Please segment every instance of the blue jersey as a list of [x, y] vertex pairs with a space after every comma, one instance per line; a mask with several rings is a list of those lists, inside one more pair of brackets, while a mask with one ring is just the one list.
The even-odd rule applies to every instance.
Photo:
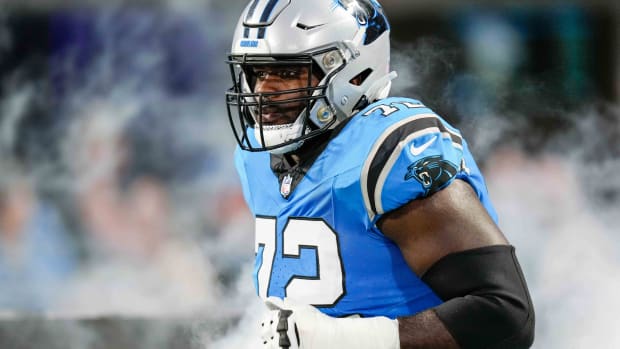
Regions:
[[442, 303], [438, 297], [408, 266], [397, 245], [382, 234], [375, 224], [381, 216], [413, 200], [427, 196], [445, 187], [456, 178], [469, 182], [492, 218], [496, 221], [496, 215], [489, 200], [483, 178], [461, 134], [419, 101], [403, 98], [388, 98], [372, 104], [354, 116], [329, 142], [293, 189], [289, 179], [279, 180], [270, 167], [270, 154], [266, 152], [254, 153], [236, 150], [235, 159], [247, 204], [256, 218], [254, 283], [258, 294], [263, 298], [271, 296], [287, 297], [299, 303], [312, 304], [328, 315], [340, 317], [349, 315], [398, 317], [412, 315]]

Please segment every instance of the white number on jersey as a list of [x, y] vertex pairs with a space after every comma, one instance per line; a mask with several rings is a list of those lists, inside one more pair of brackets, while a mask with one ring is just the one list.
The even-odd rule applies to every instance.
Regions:
[[375, 111], [380, 110], [382, 116], [386, 117], [400, 110], [395, 105], [402, 105], [410, 109], [421, 108], [426, 107], [420, 103], [413, 103], [406, 101], [397, 101], [390, 103], [390, 105], [385, 104], [381, 104], [376, 106], [362, 115], [365, 116], [369, 116], [375, 112]]
[[[263, 246], [262, 261], [257, 274], [258, 280], [258, 294], [263, 298], [268, 297], [268, 291], [274, 264], [280, 262], [285, 264], [288, 259], [297, 260], [301, 255], [301, 248], [315, 249], [317, 277], [293, 276], [286, 286], [284, 292], [288, 298], [301, 303], [326, 306], [335, 304], [344, 293], [343, 269], [339, 251], [339, 246], [337, 235], [325, 221], [317, 219], [311, 219], [293, 218], [289, 219], [282, 233], [282, 249], [279, 253], [282, 258], [276, 258], [277, 235], [275, 218], [257, 217], [256, 222], [256, 235], [255, 252], [259, 253], [259, 248]], [[283, 266], [277, 266], [279, 271]]]

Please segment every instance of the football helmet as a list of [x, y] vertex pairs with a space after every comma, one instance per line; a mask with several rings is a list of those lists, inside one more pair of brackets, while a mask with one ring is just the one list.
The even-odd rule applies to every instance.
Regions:
[[[389, 24], [380, 4], [374, 0], [252, 0], [246, 7], [237, 24], [228, 61], [233, 84], [226, 94], [226, 100], [229, 119], [237, 141], [242, 149], [250, 151], [268, 151], [279, 154], [295, 150], [306, 140], [335, 127], [341, 122], [373, 101], [387, 97], [393, 79], [397, 74], [389, 70], [390, 53]], [[307, 80], [301, 88], [259, 91], [255, 88], [257, 81], [257, 71], [276, 70], [286, 66], [285, 72], [295, 69], [309, 72]], [[299, 114], [293, 121], [282, 124], [273, 124], [265, 120], [266, 111], [285, 107], [296, 107]]]

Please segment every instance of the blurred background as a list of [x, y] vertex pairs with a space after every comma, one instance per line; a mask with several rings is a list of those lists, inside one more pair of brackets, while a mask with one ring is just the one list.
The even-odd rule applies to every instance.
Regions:
[[[225, 109], [224, 92], [231, 84], [225, 58], [237, 19], [246, 0], [74, 1], [0, 0], [0, 348], [243, 348], [254, 327], [253, 317], [259, 310], [249, 274], [253, 257], [253, 221], [245, 207], [232, 162], [234, 144]], [[487, 177], [489, 190], [499, 212], [501, 228], [517, 249], [537, 311], [536, 348], [619, 348], [616, 314], [620, 311], [620, 238], [616, 224], [620, 211], [620, 4], [613, 1], [472, 1], [438, 0], [428, 2], [385, 0], [381, 1], [392, 26], [392, 66], [399, 74], [391, 93], [419, 99], [462, 130]]]

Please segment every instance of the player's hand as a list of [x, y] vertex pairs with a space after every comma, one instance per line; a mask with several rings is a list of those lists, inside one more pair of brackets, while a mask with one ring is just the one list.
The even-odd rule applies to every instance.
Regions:
[[384, 317], [360, 318], [335, 318], [325, 315], [314, 307], [309, 305], [296, 304], [288, 300], [271, 297], [266, 300], [268, 310], [261, 324], [261, 338], [264, 349], [328, 349], [332, 348], [345, 349], [377, 349], [384, 348], [395, 349], [399, 348], [398, 322]]
[[[298, 335], [298, 328], [295, 320], [302, 311], [290, 303], [279, 298], [269, 297], [265, 303], [268, 309], [261, 323], [261, 338], [264, 349], [281, 349], [279, 348], [295, 349], [300, 348], [300, 341]], [[293, 318], [293, 308], [295, 308], [295, 315]]]

